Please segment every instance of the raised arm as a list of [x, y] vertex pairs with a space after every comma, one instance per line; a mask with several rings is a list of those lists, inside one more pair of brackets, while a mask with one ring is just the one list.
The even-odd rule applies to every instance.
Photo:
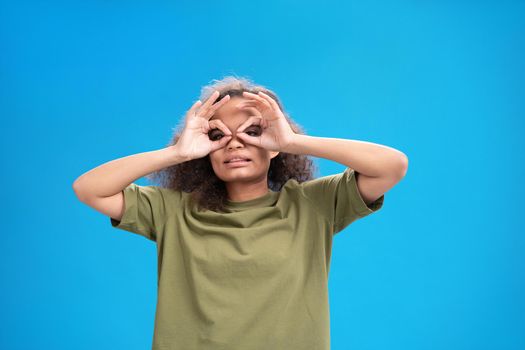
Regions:
[[[373, 203], [405, 176], [408, 166], [408, 157], [403, 153], [393, 148], [369, 142], [336, 138], [318, 137], [294, 133], [279, 106], [275, 100], [263, 92], [255, 94], [244, 91], [243, 95], [250, 100], [238, 106], [255, 114], [237, 129], [238, 136], [247, 142], [272, 151], [280, 151], [288, 153], [309, 155], [332, 160], [355, 170], [358, 188], [361, 195], [367, 205]], [[249, 136], [240, 131], [251, 123], [256, 123], [262, 126], [264, 131], [260, 136]]]
[[[203, 157], [209, 153], [225, 146], [231, 137], [231, 131], [219, 120], [209, 120], [215, 111], [229, 100], [229, 94], [215, 103], [220, 94], [216, 90], [204, 104], [200, 100], [196, 101], [186, 114], [184, 128], [176, 144], [163, 149], [141, 153], [121, 158], [108, 162], [93, 169], [82, 175], [74, 181], [73, 188], [79, 200], [92, 207], [102, 213], [120, 221], [124, 212], [125, 207], [123, 190], [135, 180], [151, 173], [176, 164]], [[216, 127], [224, 131], [227, 136], [218, 140], [212, 140], [209, 136], [209, 132]]]
[[289, 143], [284, 151], [291, 153], [306, 154], [332, 160], [356, 170], [356, 179], [359, 191], [366, 204], [370, 204], [380, 197], [395, 185], [405, 176], [408, 166], [408, 157], [402, 152], [387, 146], [364, 141], [336, 138], [318, 137], [306, 135], [295, 135], [293, 142]]
[[159, 170], [185, 161], [185, 158], [181, 156], [175, 144], [162, 149], [135, 154], [107, 162], [83, 174], [74, 181], [73, 185], [73, 189], [79, 200], [102, 213], [119, 221], [124, 213], [124, 197], [122, 191], [132, 182], [146, 175]]

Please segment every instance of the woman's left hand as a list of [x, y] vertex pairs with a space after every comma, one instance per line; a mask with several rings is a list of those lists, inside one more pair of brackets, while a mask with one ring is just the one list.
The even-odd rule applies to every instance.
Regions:
[[[239, 138], [249, 144], [264, 148], [271, 151], [283, 151], [287, 146], [291, 144], [296, 134], [291, 127], [276, 101], [268, 95], [263, 92], [256, 94], [248, 92], [243, 92], [243, 97], [249, 99], [240, 103], [236, 108], [246, 110], [252, 113], [247, 121], [240, 125], [237, 130], [237, 134]], [[251, 125], [257, 125], [261, 128], [260, 135], [254, 136], [248, 135], [245, 131], [249, 132]]]

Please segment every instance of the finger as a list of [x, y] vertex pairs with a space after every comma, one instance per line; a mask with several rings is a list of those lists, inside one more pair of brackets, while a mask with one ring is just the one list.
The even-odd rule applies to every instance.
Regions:
[[280, 108], [278, 104], [272, 97], [261, 91], [261, 92], [258, 93], [272, 106], [275, 111], [280, 110]]
[[221, 130], [226, 135], [232, 135], [232, 133], [229, 129], [221, 120], [218, 119], [214, 119], [209, 121], [210, 130], [217, 128]]
[[225, 95], [220, 101], [207, 108], [205, 108], [203, 104], [202, 108], [198, 111], [199, 117], [204, 118], [208, 120], [214, 115], [216, 110], [218, 109], [230, 100], [230, 95]]
[[267, 105], [266, 105], [262, 102], [255, 100], [247, 100], [249, 101], [244, 101], [239, 103], [236, 107], [238, 110], [242, 110], [246, 108], [254, 108], [259, 112], [255, 114], [262, 114], [267, 110], [271, 107]]
[[214, 115], [217, 109], [218, 109], [230, 100], [230, 95], [225, 95], [220, 101], [214, 104], [205, 112], [200, 116], [204, 118], [206, 118], [208, 121]]
[[271, 108], [271, 106], [268, 101], [259, 95], [248, 92], [243, 92], [243, 95], [252, 99], [260, 104], [261, 104], [267, 107], [267, 108]]
[[243, 91], [243, 97], [251, 98], [256, 99], [261, 97], [259, 96], [257, 96], [259, 95], [251, 92], [245, 91]]
[[244, 103], [237, 106], [236, 105], [236, 109], [239, 111], [242, 111], [249, 108], [254, 108], [258, 111], [260, 112], [259, 110], [260, 106], [254, 103]]
[[225, 135], [227, 136], [223, 136], [220, 140], [214, 141], [212, 141], [212, 147], [211, 152], [212, 152], [221, 148], [225, 147], [232, 137], [231, 135]]
[[229, 94], [226, 94], [220, 101], [212, 105], [211, 109], [214, 111], [216, 110], [229, 101], [231, 97]]
[[253, 136], [243, 133], [237, 133], [237, 137], [243, 141], [249, 144], [261, 147], [262, 140], [261, 140], [260, 136]]
[[186, 115], [188, 117], [190, 117], [194, 115], [196, 110], [197, 110], [202, 103], [202, 101], [201, 100], [197, 100], [190, 108], [187, 112]]
[[247, 105], [257, 105], [259, 102], [257, 100], [253, 99], [246, 99], [238, 103], [236, 107], [241, 107]]
[[[273, 117], [271, 116], [275, 114], [275, 111], [273, 111], [273, 108], [259, 104], [255, 105], [251, 104], [247, 104], [239, 106], [238, 105], [238, 110], [245, 110], [249, 111], [250, 114], [253, 115], [259, 116], [264, 118], [263, 122], [265, 127], [266, 127], [267, 122], [265, 121], [270, 121], [278, 119], [280, 117]], [[269, 113], [265, 112], [269, 111]]]
[[218, 92], [220, 91], [214, 90], [214, 92], [212, 93], [204, 104], [204, 105], [202, 106], [207, 108], [213, 104], [215, 100], [219, 97], [220, 93]]
[[216, 89], [201, 107], [198, 112], [200, 116], [201, 115], [204, 114], [208, 109], [214, 102], [218, 97], [220, 94]]
[[252, 125], [258, 125], [262, 127], [264, 126], [263, 123], [263, 118], [260, 116], [250, 116], [245, 122], [238, 127], [236, 131], [237, 133], [244, 132], [244, 130], [248, 127]]

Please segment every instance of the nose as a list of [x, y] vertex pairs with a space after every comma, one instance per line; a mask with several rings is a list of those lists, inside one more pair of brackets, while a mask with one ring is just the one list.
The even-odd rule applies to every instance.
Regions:
[[242, 147], [244, 147], [244, 143], [241, 139], [236, 136], [236, 132], [234, 132], [232, 133], [232, 137], [230, 140], [227, 144], [227, 149], [237, 148]]

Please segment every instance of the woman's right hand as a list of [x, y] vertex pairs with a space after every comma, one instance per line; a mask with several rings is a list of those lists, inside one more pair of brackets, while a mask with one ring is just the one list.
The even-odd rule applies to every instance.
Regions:
[[[201, 158], [216, 150], [225, 146], [231, 138], [232, 133], [221, 120], [217, 119], [210, 120], [216, 110], [226, 103], [230, 99], [229, 95], [224, 96], [219, 102], [214, 104], [214, 102], [220, 94], [216, 90], [203, 105], [200, 100], [196, 101], [188, 111], [185, 118], [185, 126], [175, 146], [180, 156], [187, 160]], [[225, 135], [218, 140], [210, 140], [209, 132], [214, 129], [220, 129]]]

